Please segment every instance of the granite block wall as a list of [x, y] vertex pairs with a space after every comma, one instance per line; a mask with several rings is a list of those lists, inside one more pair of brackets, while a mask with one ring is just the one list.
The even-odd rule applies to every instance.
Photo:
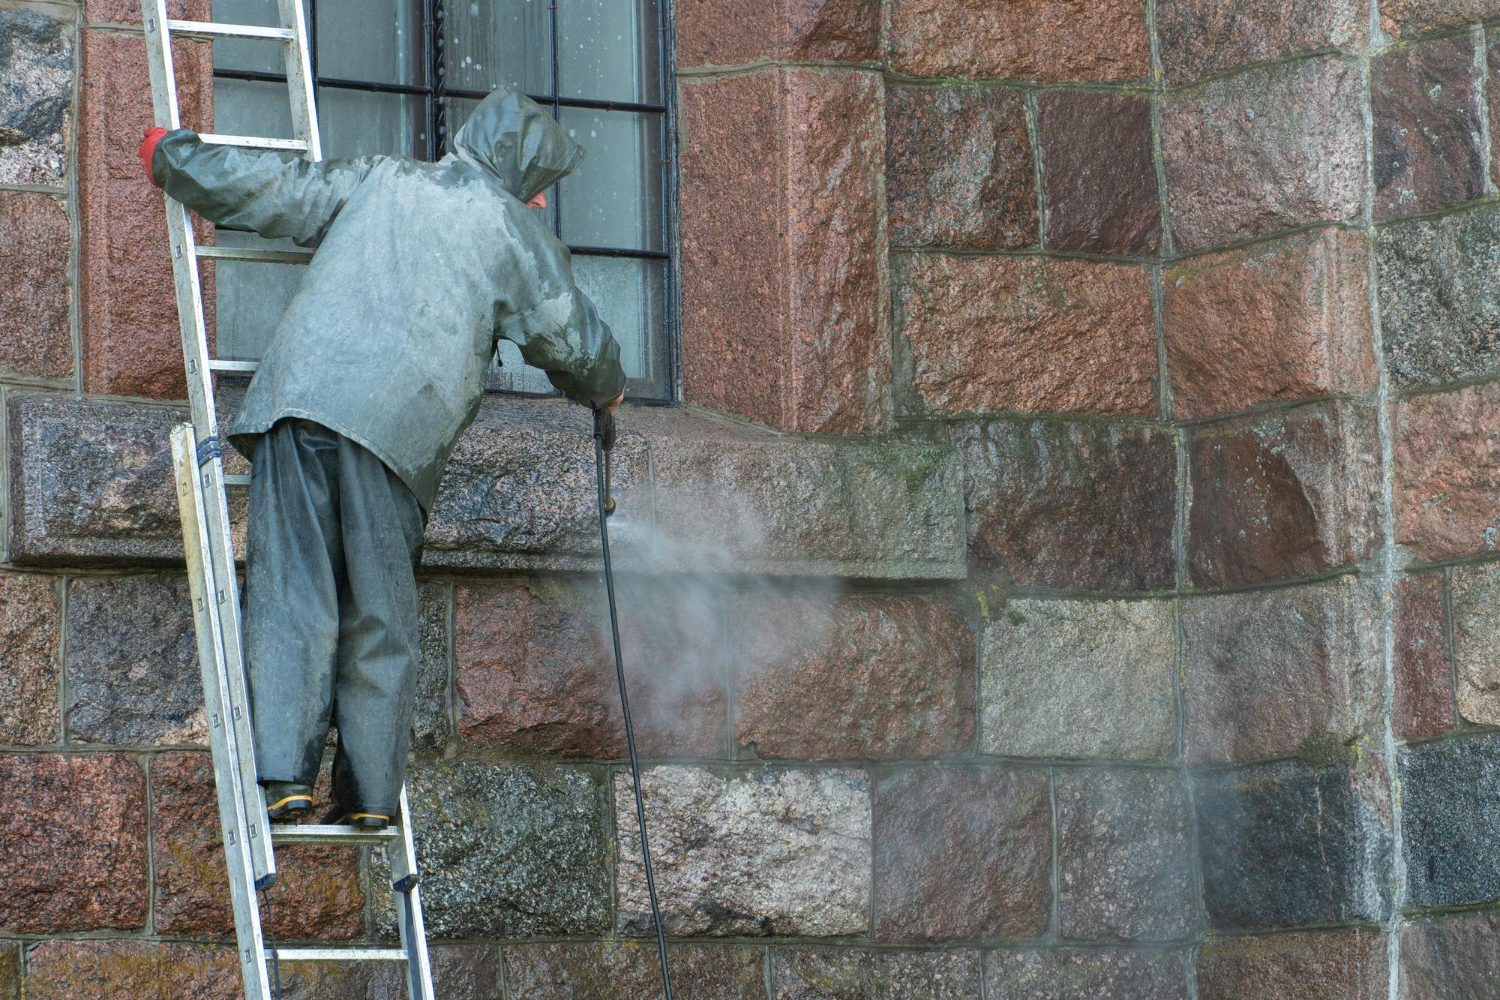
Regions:
[[[1113, 0], [993, 4], [964, 0], [677, 0], [676, 11], [683, 409], [625, 411], [616, 466], [627, 667], [647, 769], [643, 782], [679, 996], [704, 998], [1409, 1000], [1497, 995], [1500, 833], [1500, 365], [1495, 359], [1500, 3], [1387, 0]], [[0, 521], [0, 998], [235, 996], [238, 989], [165, 440], [185, 414], [160, 207], [133, 158], [148, 106], [138, 12], [129, 1], [0, 3]], [[511, 1000], [657, 996], [629, 781], [603, 634], [586, 418], [563, 404], [492, 397], [456, 452], [429, 526], [422, 587], [423, 657], [410, 779], [440, 995]], [[282, 940], [378, 943], [394, 934], [381, 857], [312, 847], [285, 858], [271, 926]], [[401, 997], [393, 969], [313, 967], [287, 973], [288, 997]], [[207, 125], [212, 84], [206, 47], [189, 43], [177, 57], [188, 121]], [[206, 18], [205, 0], [183, 0], [173, 13]]]

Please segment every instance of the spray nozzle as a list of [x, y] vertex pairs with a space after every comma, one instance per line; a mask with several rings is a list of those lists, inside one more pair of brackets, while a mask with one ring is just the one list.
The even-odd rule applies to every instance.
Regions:
[[600, 409], [594, 411], [594, 438], [600, 450], [602, 457], [604, 492], [603, 510], [606, 517], [614, 515], [616, 509], [616, 503], [611, 492], [611, 455], [616, 439], [616, 428], [613, 411]]

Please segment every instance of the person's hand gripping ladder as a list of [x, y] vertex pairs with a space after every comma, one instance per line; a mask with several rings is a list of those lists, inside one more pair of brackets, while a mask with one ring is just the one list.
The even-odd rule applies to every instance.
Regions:
[[613, 649], [634, 791], [636, 812], [643, 853], [645, 875], [652, 916], [656, 932], [663, 984], [666, 1000], [672, 1000], [672, 993], [664, 928], [658, 904], [642, 794], [640, 772], [624, 673], [609, 543], [607, 521], [617, 508], [611, 493], [611, 454], [617, 436], [612, 404], [607, 408], [595, 410], [593, 434], [596, 463], [598, 510], [603, 568], [608, 601]]

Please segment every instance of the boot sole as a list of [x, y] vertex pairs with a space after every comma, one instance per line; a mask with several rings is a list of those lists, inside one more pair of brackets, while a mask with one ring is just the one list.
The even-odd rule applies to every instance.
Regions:
[[284, 797], [273, 804], [268, 805], [267, 811], [270, 818], [274, 821], [284, 821], [299, 818], [311, 811], [314, 803], [312, 796], [298, 794]]

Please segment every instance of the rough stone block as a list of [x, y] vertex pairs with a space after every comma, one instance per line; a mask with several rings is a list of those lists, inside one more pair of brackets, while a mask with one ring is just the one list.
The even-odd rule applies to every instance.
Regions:
[[929, 246], [972, 249], [1011, 249], [1036, 245], [1039, 237], [1034, 164], [1023, 96], [1016, 91], [986, 87], [947, 86], [941, 87], [893, 86], [886, 91], [886, 189], [890, 243], [897, 246]]
[[1396, 404], [1392, 413], [1395, 475], [1394, 496], [1396, 540], [1420, 560], [1435, 561], [1495, 551], [1500, 547], [1500, 384], [1489, 384], [1448, 393], [1419, 396]]
[[74, 1000], [85, 997], [123, 997], [146, 998], [191, 997], [197, 1000], [230, 1000], [244, 995], [239, 967], [232, 947], [121, 940], [78, 941], [53, 940], [40, 943], [29, 955], [25, 984], [27, 1000]]
[[896, 596], [843, 597], [813, 596], [734, 601], [731, 655], [735, 677], [736, 742], [765, 758], [832, 759], [923, 758], [970, 751], [974, 728], [974, 639], [963, 619], [948, 605]]
[[[627, 754], [604, 595], [601, 586], [538, 581], [526, 586], [460, 585], [455, 604], [455, 652], [457, 687], [462, 708], [459, 731], [468, 742], [536, 752], [599, 758], [621, 758]], [[699, 589], [700, 579], [621, 577], [617, 579], [627, 680], [639, 747], [647, 755], [723, 755], [727, 710], [727, 682], [723, 659], [723, 611], [718, 590]]]
[[1441, 0], [1437, 3], [1430, 0], [1381, 0], [1379, 8], [1383, 29], [1393, 36], [1400, 38], [1415, 36], [1440, 28], [1492, 20], [1500, 16], [1500, 3], [1495, 0]]
[[1365, 191], [1365, 151], [1360, 74], [1355, 65], [1332, 58], [1277, 64], [1168, 96], [1162, 110], [1162, 144], [1170, 223], [1180, 250], [1209, 249], [1317, 222], [1352, 219], [1361, 212]]
[[1271, 1000], [1384, 1000], [1388, 996], [1387, 939], [1363, 930], [1350, 929], [1210, 940], [1202, 948], [1197, 960], [1198, 1000], [1238, 1000], [1251, 996]]
[[1057, 841], [1060, 931], [1064, 938], [1094, 940], [1170, 940], [1188, 937], [1197, 927], [1197, 892], [1192, 865], [1192, 820], [1187, 792], [1177, 777], [1150, 771], [1097, 771], [1090, 769], [1056, 772]]
[[20, 1000], [21, 996], [20, 947], [15, 944], [8, 943], [0, 946], [0, 997], [4, 1000]]
[[1294, 753], [1313, 762], [1337, 760], [1347, 756], [1351, 744], [1377, 727], [1383, 684], [1381, 615], [1378, 593], [1354, 576], [1335, 581], [1292, 588], [1193, 598], [1184, 602], [1183, 698], [1186, 715], [1185, 750], [1190, 763], [1242, 762]]
[[1481, 145], [1483, 100], [1474, 79], [1475, 47], [1472, 37], [1461, 36], [1388, 51], [1372, 59], [1373, 153], [1376, 219], [1438, 210], [1480, 198], [1485, 192], [1485, 169]]
[[630, 538], [623, 529], [616, 545], [621, 566], [633, 561], [672, 571], [885, 578], [902, 580], [962, 578], [966, 573], [961, 465], [952, 447], [906, 443], [852, 444], [754, 436], [736, 437], [697, 433], [682, 414], [656, 414], [650, 424], [658, 535]]
[[[281, 997], [285, 1000], [406, 1000], [404, 969], [398, 962], [290, 962], [281, 967]], [[496, 946], [436, 946], [428, 947], [436, 996], [449, 1000], [482, 1000], [496, 996], [502, 982], [501, 949]], [[244, 995], [236, 989], [229, 997], [237, 998]]]
[[1393, 628], [1395, 637], [1393, 730], [1398, 739], [1413, 739], [1433, 735], [1451, 728], [1455, 722], [1452, 667], [1450, 657], [1447, 614], [1444, 605], [1442, 573], [1428, 573], [1400, 578], [1394, 590], [1393, 609]]
[[7, 846], [0, 854], [0, 930], [17, 934], [44, 934], [109, 929], [144, 929], [149, 899], [146, 847], [146, 793], [144, 773], [136, 761], [120, 755], [95, 754], [71, 756], [34, 754], [0, 754], [0, 842]]
[[1161, 213], [1152, 135], [1151, 101], [1136, 95], [1057, 90], [1045, 92], [1038, 98], [1038, 132], [1041, 149], [1043, 188], [1047, 203], [1046, 240], [1048, 249], [1122, 255], [1149, 255], [1157, 252], [1161, 241]]
[[1500, 373], [1500, 304], [1494, 294], [1494, 275], [1500, 267], [1500, 209], [1484, 206], [1441, 218], [1398, 223], [1378, 229], [1378, 275], [1384, 350], [1392, 381], [1398, 387], [1432, 386]]
[[800, 948], [773, 951], [771, 978], [773, 1000], [968, 1000], [980, 994], [980, 960], [978, 951], [934, 952], [919, 953], [846, 949], [814, 949]]
[[1251, 63], [1272, 60], [1298, 52], [1328, 49], [1359, 50], [1368, 42], [1369, 0], [1325, 0], [1312, 4], [1290, 4], [1280, 0], [1160, 0], [1155, 14], [1164, 73], [1169, 84], [1178, 85]]
[[[155, 894], [154, 923], [157, 933], [170, 936], [232, 939], [234, 931], [211, 757], [203, 753], [174, 753], [158, 756], [151, 763], [153, 859]], [[358, 937], [364, 930], [364, 896], [359, 887], [358, 854], [345, 848], [294, 845], [276, 848], [280, 876], [271, 892], [274, 935], [294, 939]]]
[[1377, 387], [1368, 281], [1369, 240], [1359, 231], [1330, 228], [1270, 245], [1194, 259], [1166, 269], [1163, 323], [1174, 415], [1182, 420], [1251, 408], [1256, 404], [1336, 393], [1368, 393]]
[[1400, 996], [1406, 1000], [1454, 1000], [1461, 997], [1483, 997], [1492, 992], [1500, 981], [1500, 915], [1492, 912], [1454, 915], [1410, 922], [1402, 926], [1400, 956]]
[[66, 631], [66, 724], [70, 741], [123, 745], [207, 744], [208, 736], [189, 588], [185, 578], [147, 576], [80, 578], [69, 583]]
[[61, 611], [57, 581], [52, 577], [0, 573], [0, 662], [5, 666], [0, 672], [0, 744], [36, 746], [60, 741], [58, 648], [61, 631]]
[[871, 62], [879, 60], [881, 16], [879, 0], [793, 0], [789, 3], [745, 4], [737, 0], [693, 0], [675, 10], [677, 64], [682, 67], [743, 65], [768, 60], [792, 62]]
[[1342, 766], [1316, 768], [1295, 760], [1199, 777], [1195, 792], [1204, 901], [1213, 930], [1255, 930], [1359, 921], [1377, 923], [1389, 911], [1390, 809], [1383, 770], [1354, 771]]
[[[71, 231], [64, 203], [58, 198], [41, 193], [0, 192], [0, 230], [8, 234], [0, 249], [0, 272], [8, 276], [0, 292], [0, 370], [25, 375], [58, 378], [69, 376], [74, 370], [69, 279]], [[4, 163], [5, 147], [0, 145], [0, 164]], [[0, 28], [6, 13], [24, 13], [0, 11]]]
[[[474, 939], [603, 934], [608, 929], [610, 850], [605, 833], [605, 790], [597, 775], [575, 768], [449, 762], [409, 766], [407, 774], [429, 937]], [[384, 861], [366, 868], [367, 888], [381, 933], [394, 938], [397, 932]]]
[[0, 37], [6, 40], [0, 51], [0, 77], [8, 81], [0, 100], [0, 184], [26, 184], [62, 186], [66, 183], [67, 156], [74, 80], [74, 32], [71, 27], [30, 9], [0, 10]]
[[1461, 717], [1470, 722], [1489, 725], [1500, 724], [1500, 563], [1454, 567], [1452, 574], [1453, 653], [1456, 669], [1458, 706]]
[[1188, 996], [1185, 953], [1114, 949], [1056, 949], [1041, 951], [1019, 950], [995, 950], [987, 955], [986, 996], [991, 1000], [1144, 1000], [1186, 1000]]
[[[654, 1000], [661, 992], [661, 978], [656, 949], [636, 942], [613, 943], [570, 943], [524, 944], [507, 947], [504, 953], [505, 977], [510, 996], [520, 1000], [581, 1000], [587, 998], [630, 1000]], [[669, 960], [674, 993], [703, 1000], [765, 1000], [764, 952], [760, 948], [670, 945]]]
[[1400, 766], [1403, 810], [1402, 827], [1408, 883], [1406, 904], [1417, 906], [1458, 906], [1500, 900], [1500, 827], [1494, 820], [1500, 808], [1500, 736], [1483, 736], [1425, 744], [1402, 752]]
[[1216, 588], [1311, 575], [1362, 561], [1373, 549], [1379, 524], [1380, 456], [1376, 412], [1372, 406], [1338, 400], [1270, 415], [1246, 417], [1193, 430], [1188, 447], [1191, 492], [1187, 547], [1191, 580], [1202, 588]]
[[[817, 937], [868, 933], [871, 863], [870, 789], [865, 775], [849, 770], [789, 770], [749, 772], [722, 777], [697, 767], [671, 766], [648, 769], [641, 779], [652, 844], [654, 869], [666, 930], [669, 935], [790, 936]], [[618, 931], [643, 935], [652, 929], [629, 773], [617, 773], [614, 784]]]
[[957, 426], [952, 433], [963, 457], [970, 551], [981, 563], [1000, 564], [1018, 585], [1105, 591], [1143, 591], [1171, 587], [1174, 577], [1173, 539], [1175, 524], [1177, 459], [1175, 434], [1161, 430], [1052, 421], [998, 421]]
[[885, 151], [883, 78], [867, 72], [775, 68], [741, 76], [689, 79], [680, 84], [681, 138], [682, 374], [685, 400], [793, 432], [858, 433], [882, 429], [890, 420], [890, 341], [886, 315], [886, 246], [882, 191]]
[[1050, 82], [1143, 80], [1149, 75], [1150, 57], [1143, 4], [1135, 0], [1104, 0], [1084, 5], [1059, 0], [997, 5], [986, 0], [892, 0], [889, 11], [889, 58], [891, 70], [917, 77], [1033, 79]]
[[1157, 414], [1157, 355], [1148, 268], [1095, 262], [1024, 257], [911, 254], [899, 258], [893, 275], [895, 324], [902, 340], [897, 368], [911, 397], [904, 409], [948, 415], [994, 412], [1059, 412], [1120, 416]]
[[[84, 18], [90, 23], [116, 23], [137, 24], [141, 22], [141, 5], [127, 0], [83, 0]], [[167, 0], [168, 17], [193, 20], [213, 20], [211, 0]]]
[[[517, 400], [496, 400], [482, 407], [477, 419], [456, 443], [431, 512], [424, 543], [424, 566], [450, 568], [481, 567], [503, 569], [537, 564], [576, 569], [596, 561], [599, 547], [591, 424], [586, 409], [568, 404], [513, 405]], [[647, 442], [633, 427], [633, 414], [622, 416], [619, 436], [612, 459], [612, 487], [621, 513], [633, 513], [649, 504]]]
[[1047, 777], [1040, 770], [905, 769], [876, 783], [874, 809], [875, 851], [875, 937], [888, 942], [963, 940], [1034, 936], [1046, 933], [1050, 919], [1052, 854], [1051, 809]]
[[[78, 168], [80, 232], [79, 270], [82, 311], [83, 381], [86, 392], [182, 399], [186, 393], [171, 263], [162, 198], [143, 173], [137, 152], [143, 130], [153, 124], [145, 46], [140, 35], [83, 31]], [[184, 126], [212, 132], [212, 45], [204, 42], [178, 42], [173, 54]], [[213, 276], [210, 268], [203, 274], [203, 298], [212, 330]], [[212, 226], [198, 221], [199, 238], [211, 241]]]
[[1176, 647], [1172, 604], [1165, 601], [1121, 602], [1084, 602], [1018, 599], [1007, 604], [985, 629], [981, 662], [981, 748], [988, 754], [1042, 758], [1161, 760], [1174, 750], [1178, 723], [1173, 681]]
[[452, 704], [449, 624], [451, 589], [445, 585], [426, 583], [419, 586], [419, 622], [421, 657], [416, 688], [416, 706], [412, 728], [412, 746], [419, 749], [440, 749], [446, 746], [452, 736]]

